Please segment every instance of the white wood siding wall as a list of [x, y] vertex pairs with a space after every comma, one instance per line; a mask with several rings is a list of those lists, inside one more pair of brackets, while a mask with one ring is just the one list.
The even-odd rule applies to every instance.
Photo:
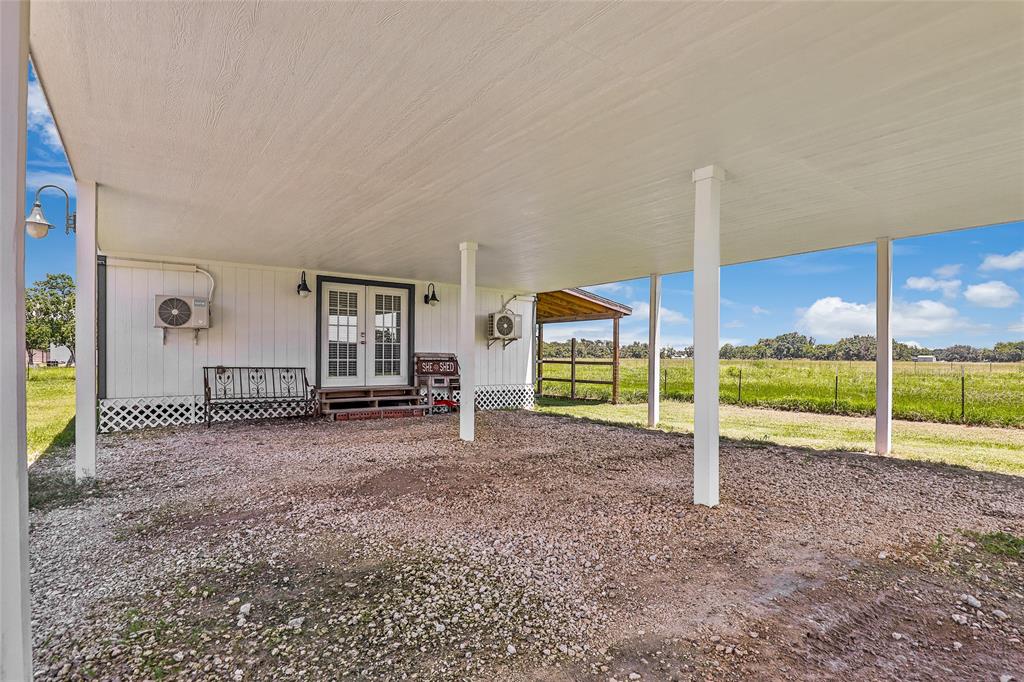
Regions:
[[[203, 389], [202, 367], [216, 365], [239, 366], [306, 366], [311, 382], [315, 382], [316, 319], [315, 294], [303, 300], [295, 292], [301, 271], [259, 266], [196, 262], [215, 277], [216, 287], [211, 313], [211, 329], [200, 331], [197, 344], [190, 330], [168, 330], [165, 346], [160, 329], [154, 327], [156, 295], [207, 295], [209, 283], [204, 274], [112, 265], [107, 266], [107, 398], [200, 395]], [[509, 307], [523, 315], [524, 337], [503, 350], [501, 342], [486, 348], [486, 315], [499, 310], [502, 302], [514, 293], [478, 288], [477, 361], [478, 385], [531, 384], [533, 348], [532, 300], [514, 301]], [[457, 352], [459, 285], [435, 284], [440, 303], [433, 308], [422, 302], [427, 282], [415, 282], [415, 351]], [[355, 274], [306, 271], [310, 288], [315, 288], [317, 274], [382, 280]]]

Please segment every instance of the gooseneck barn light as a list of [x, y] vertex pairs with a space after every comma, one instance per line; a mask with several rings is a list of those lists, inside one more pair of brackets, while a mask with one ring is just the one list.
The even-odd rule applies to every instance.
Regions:
[[66, 202], [65, 211], [65, 233], [69, 235], [76, 230], [76, 213], [70, 212], [70, 198], [68, 192], [57, 185], [49, 184], [40, 187], [36, 192], [33, 207], [26, 221], [26, 230], [29, 236], [38, 239], [45, 237], [53, 226], [45, 219], [39, 199], [39, 195], [44, 189], [53, 188], [58, 190], [64, 194]]
[[427, 289], [427, 293], [424, 294], [424, 303], [431, 306], [435, 306], [440, 302], [436, 294], [435, 287], [434, 283], [429, 283]]
[[308, 286], [306, 279], [306, 272], [302, 270], [300, 282], [297, 286], [297, 294], [301, 297], [306, 298], [311, 294], [311, 290]]

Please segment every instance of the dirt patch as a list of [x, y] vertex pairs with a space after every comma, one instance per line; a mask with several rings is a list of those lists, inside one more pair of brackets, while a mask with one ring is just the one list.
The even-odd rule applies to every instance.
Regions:
[[[998, 679], [1003, 675], [1024, 670], [1024, 651], [1020, 638], [1019, 588], [1024, 582], [1024, 571], [1018, 564], [1001, 565], [990, 556], [973, 555], [965, 560], [962, 546], [958, 546], [952, 567], [961, 562], [972, 567], [967, 574], [952, 569], [950, 555], [919, 554], [892, 561], [877, 561], [837, 577], [812, 591], [801, 591], [779, 601], [777, 609], [763, 625], [777, 634], [765, 644], [765, 661], [752, 668], [753, 673], [778, 669], [779, 662], [785, 661], [797, 679], [819, 679], [824, 675], [845, 679]], [[978, 609], [967, 603], [966, 594], [977, 600]]]
[[407, 468], [384, 471], [360, 481], [351, 491], [351, 495], [358, 497], [379, 498], [386, 501], [392, 501], [400, 497], [426, 498], [435, 499], [456, 491], [466, 492], [487, 483], [491, 479], [486, 474], [470, 470], [466, 467], [434, 465], [412, 469]]
[[[228, 424], [103, 439], [99, 460], [104, 495], [33, 511], [31, 535], [38, 678], [334, 679], [359, 675], [370, 678], [545, 680], [760, 679], [964, 678], [1020, 674], [1024, 593], [1017, 540], [1024, 535], [1024, 480], [867, 456], [725, 442], [722, 449], [722, 505], [714, 510], [692, 506], [692, 438], [517, 412], [480, 414], [476, 443], [458, 441], [456, 417], [376, 422], [279, 422]], [[980, 609], [960, 599], [964, 593], [979, 599]]]

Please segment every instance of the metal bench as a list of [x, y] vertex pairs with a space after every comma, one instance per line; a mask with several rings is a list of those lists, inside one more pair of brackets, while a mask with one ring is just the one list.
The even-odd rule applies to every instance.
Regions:
[[215, 412], [228, 413], [239, 418], [266, 418], [290, 416], [311, 416], [315, 414], [317, 402], [314, 388], [308, 384], [305, 367], [204, 367], [204, 410], [206, 423], [209, 428]]

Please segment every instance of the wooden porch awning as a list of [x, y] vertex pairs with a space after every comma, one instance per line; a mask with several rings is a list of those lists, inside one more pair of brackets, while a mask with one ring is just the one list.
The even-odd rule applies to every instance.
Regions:
[[553, 323], [592, 320], [615, 319], [630, 315], [633, 311], [630, 307], [581, 289], [571, 288], [537, 294], [536, 319], [537, 323]]

